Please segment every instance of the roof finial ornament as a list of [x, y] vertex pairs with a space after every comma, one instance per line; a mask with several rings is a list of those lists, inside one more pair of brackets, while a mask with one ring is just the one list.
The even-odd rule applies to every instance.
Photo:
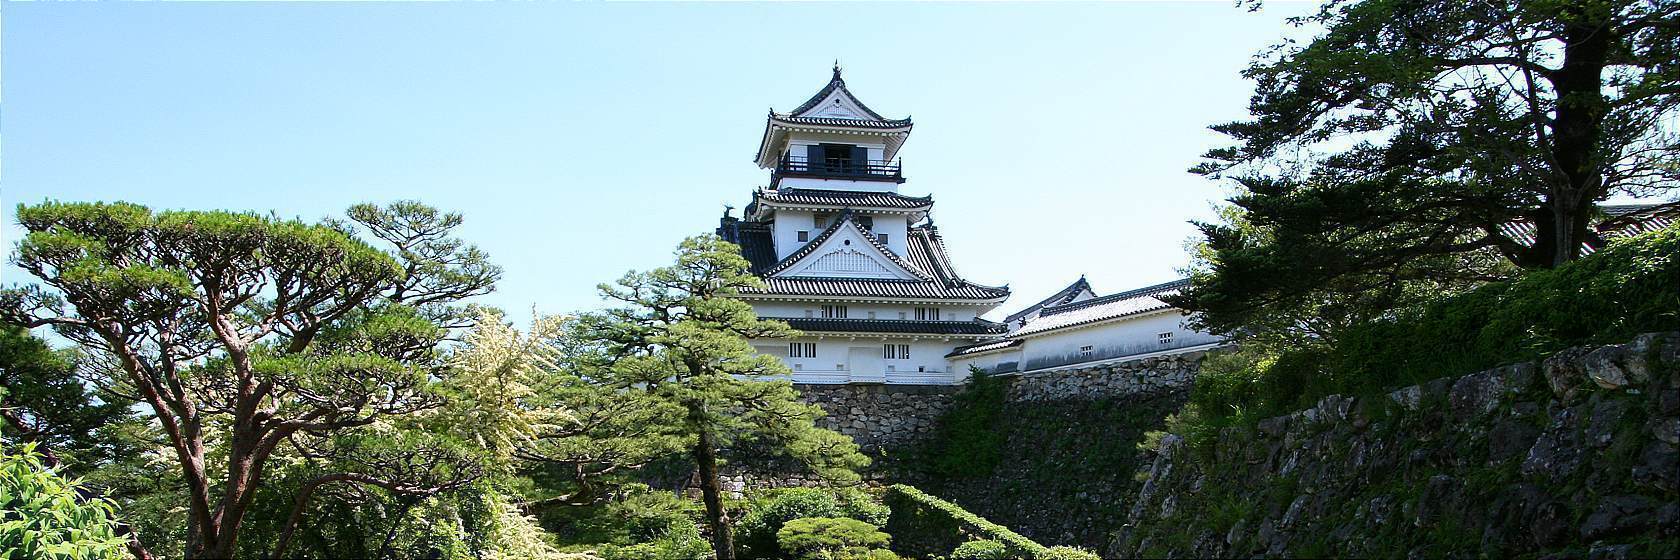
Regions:
[[729, 218], [734, 207], [733, 205], [726, 203], [723, 204], [724, 210], [724, 218]]
[[833, 69], [833, 81], [841, 81], [841, 75], [842, 69], [839, 63], [838, 59], [835, 59]]

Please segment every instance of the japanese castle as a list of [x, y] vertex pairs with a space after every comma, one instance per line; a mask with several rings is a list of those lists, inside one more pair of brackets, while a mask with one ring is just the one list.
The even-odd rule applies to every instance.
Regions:
[[[1008, 287], [973, 283], [958, 274], [931, 217], [933, 198], [899, 193], [905, 181], [897, 155], [912, 130], [911, 119], [889, 119], [868, 108], [847, 89], [837, 65], [828, 84], [789, 113], [770, 111], [756, 157], [757, 165], [770, 171], [769, 186], [755, 191], [740, 218], [725, 214], [716, 233], [739, 246], [766, 288], [741, 295], [761, 317], [779, 319], [805, 334], [795, 340], [753, 341], [757, 351], [782, 358], [792, 371], [794, 383], [950, 385], [965, 382], [972, 368], [998, 375], [1040, 375], [1093, 370], [1124, 362], [1210, 350], [1228, 344], [1224, 338], [1190, 328], [1187, 313], [1165, 301], [1189, 284], [1181, 279], [1100, 296], [1083, 277], [1058, 292], [1007, 316], [1001, 324], [981, 318], [1011, 296]], [[1609, 218], [1594, 228], [1605, 239], [1661, 228], [1680, 220], [1680, 203], [1604, 206]], [[1532, 224], [1511, 223], [1511, 232], [1532, 234]]]
[[945, 357], [956, 348], [998, 338], [1009, 330], [1005, 324], [979, 318], [1008, 299], [1009, 288], [970, 282], [957, 272], [932, 221], [932, 197], [900, 194], [905, 179], [896, 156], [912, 130], [911, 119], [888, 119], [866, 106], [848, 90], [837, 66], [829, 83], [804, 103], [786, 113], [770, 111], [755, 161], [770, 172], [769, 186], [755, 191], [741, 218], [725, 215], [717, 233], [740, 247], [753, 272], [765, 280], [765, 289], [741, 295], [762, 317], [779, 319], [805, 334], [799, 339], [755, 342], [759, 352], [782, 357], [794, 372], [794, 382], [820, 384], [850, 383], [953, 384], [967, 377], [967, 369], [958, 373]]

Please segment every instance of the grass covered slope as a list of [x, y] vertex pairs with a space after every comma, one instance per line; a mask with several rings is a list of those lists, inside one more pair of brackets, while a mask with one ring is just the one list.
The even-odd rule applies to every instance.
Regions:
[[1594, 254], [1556, 269], [1532, 271], [1512, 281], [1491, 284], [1385, 320], [1351, 328], [1331, 343], [1270, 353], [1255, 348], [1209, 359], [1192, 390], [1189, 427], [1252, 424], [1253, 420], [1307, 407], [1328, 395], [1370, 395], [1435, 379], [1543, 357], [1570, 346], [1627, 341], [1638, 333], [1680, 330], [1680, 226], [1622, 240]]

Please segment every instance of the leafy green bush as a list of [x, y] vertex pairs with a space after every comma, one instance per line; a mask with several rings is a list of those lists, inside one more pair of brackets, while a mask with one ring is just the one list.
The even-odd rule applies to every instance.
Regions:
[[829, 489], [807, 488], [785, 488], [770, 490], [755, 498], [747, 513], [735, 527], [736, 546], [744, 557], [774, 557], [781, 549], [777, 540], [778, 533], [785, 523], [800, 518], [844, 518], [855, 519], [877, 528], [885, 526], [891, 511], [865, 492], [854, 488]]
[[1042, 554], [1037, 557], [1037, 560], [1101, 560], [1101, 557], [1095, 553], [1082, 548], [1070, 546], [1056, 546], [1048, 549]]
[[[1241, 424], [1308, 406], [1331, 394], [1372, 395], [1446, 376], [1466, 374], [1511, 363], [1538, 359], [1571, 346], [1623, 342], [1642, 332], [1680, 330], [1680, 227], [1674, 227], [1619, 241], [1594, 254], [1555, 269], [1531, 271], [1511, 281], [1494, 283], [1411, 310], [1402, 310], [1387, 319], [1350, 327], [1326, 344], [1284, 349], [1247, 348], [1206, 360], [1179, 425], [1206, 435], [1221, 426]], [[1194, 442], [1195, 434], [1182, 434]]]
[[788, 521], [777, 533], [778, 546], [783, 553], [797, 559], [825, 559], [839, 556], [850, 557], [868, 557], [869, 551], [886, 547], [890, 541], [890, 537], [867, 522], [845, 518], [809, 517]]
[[950, 560], [1008, 560], [1014, 557], [1010, 556], [1009, 548], [1000, 542], [992, 540], [977, 540], [962, 543], [951, 553]]
[[640, 485], [631, 485], [623, 496], [613, 500], [582, 517], [564, 521], [573, 530], [562, 536], [569, 545], [563, 549], [574, 552], [593, 551], [605, 560], [629, 560], [651, 558], [666, 560], [698, 560], [711, 557], [711, 545], [702, 537], [697, 521], [700, 515], [698, 505], [667, 491], [652, 490]]
[[104, 498], [78, 500], [78, 482], [65, 480], [43, 465], [33, 443], [25, 443], [12, 450], [0, 444], [0, 558], [66, 560], [116, 560], [128, 557], [125, 550], [126, 540], [116, 535], [115, 506]]

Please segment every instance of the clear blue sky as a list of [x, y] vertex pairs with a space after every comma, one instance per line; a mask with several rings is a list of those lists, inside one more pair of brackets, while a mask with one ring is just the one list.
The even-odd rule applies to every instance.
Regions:
[[[1252, 86], [1237, 75], [1254, 53], [1287, 33], [1282, 18], [1311, 10], [1307, 4], [1269, 2], [1259, 14], [1211, 1], [1185, 4], [197, 4], [4, 4], [2, 178], [6, 250], [16, 244], [15, 205], [44, 200], [126, 200], [160, 208], [268, 210], [309, 219], [338, 215], [353, 202], [416, 199], [466, 215], [461, 233], [507, 269], [504, 281], [487, 301], [521, 317], [531, 307], [551, 313], [601, 306], [593, 286], [630, 270], [663, 265], [680, 238], [713, 230], [725, 202], [741, 207], [768, 176], [752, 163], [768, 106], [788, 110], [823, 86], [837, 57], [854, 94], [890, 118], [913, 114], [917, 127], [903, 150], [909, 195], [934, 194], [935, 215], [961, 272], [977, 282], [1011, 285], [1016, 294], [1000, 312], [1030, 304], [1085, 273], [1102, 293], [1173, 279], [1195, 218], [1207, 218], [1225, 187], [1185, 172], [1201, 152], [1224, 141], [1205, 126], [1241, 117]], [[3, 283], [29, 280], [7, 264]]]

